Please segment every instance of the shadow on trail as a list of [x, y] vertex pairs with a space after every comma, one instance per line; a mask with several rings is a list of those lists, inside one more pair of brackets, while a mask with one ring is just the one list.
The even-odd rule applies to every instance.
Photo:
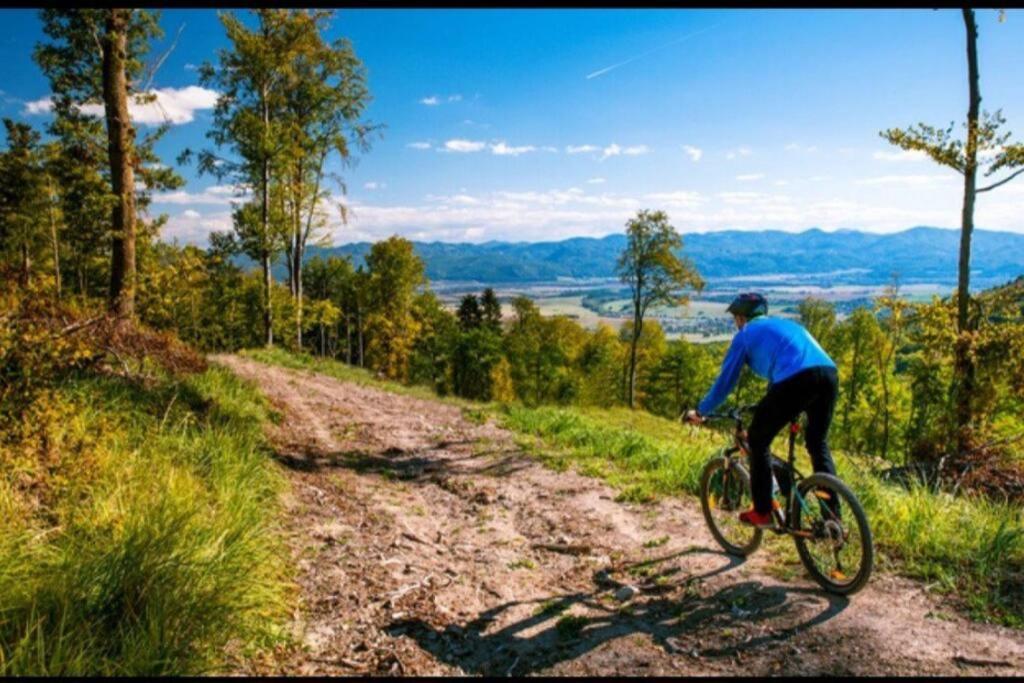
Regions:
[[[611, 578], [607, 569], [594, 573], [595, 589], [526, 601], [513, 601], [491, 608], [463, 625], [451, 624], [438, 628], [420, 619], [396, 620], [387, 630], [392, 636], [407, 635], [440, 661], [459, 668], [465, 673], [491, 676], [526, 675], [581, 656], [610, 641], [631, 635], [644, 634], [671, 656], [716, 658], [733, 656], [784, 641], [839, 614], [848, 605], [848, 599], [809, 588], [763, 585], [755, 580], [731, 584], [709, 595], [701, 595], [701, 581], [738, 567], [744, 560], [698, 546], [672, 555], [618, 566], [615, 571], [635, 574], [639, 569], [659, 567], [656, 572], [647, 574], [646, 584], [639, 584], [642, 595], [622, 606], [612, 595], [624, 584]], [[686, 573], [683, 566], [664, 566], [668, 561], [696, 554], [722, 556], [724, 564], [703, 573]], [[529, 615], [490, 633], [487, 628], [506, 610], [535, 604]], [[733, 628], [756, 624], [760, 632], [766, 623], [777, 627], [760, 636], [743, 639], [731, 635]], [[568, 614], [571, 608], [578, 605], [592, 610], [586, 615]], [[811, 601], [816, 611], [808, 618], [799, 615]], [[702, 639], [723, 643], [718, 647], [701, 647]], [[667, 583], [666, 577], [682, 574], [682, 579]], [[675, 595], [656, 595], [667, 591]]]
[[426, 448], [409, 451], [393, 448], [375, 452], [357, 450], [319, 453], [303, 449], [281, 449], [273, 455], [276, 460], [290, 469], [305, 472], [316, 472], [338, 468], [345, 468], [361, 474], [377, 474], [389, 479], [414, 482], [428, 482], [454, 475], [480, 475], [494, 477], [507, 477], [533, 465], [536, 461], [518, 450], [497, 450], [474, 453], [455, 457], [437, 455], [452, 446], [472, 444], [472, 440], [460, 441], [444, 441]]

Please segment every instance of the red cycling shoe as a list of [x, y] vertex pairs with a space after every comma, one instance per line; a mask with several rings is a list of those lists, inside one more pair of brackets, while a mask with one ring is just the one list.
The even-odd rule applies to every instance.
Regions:
[[739, 520], [743, 523], [764, 529], [773, 527], [773, 519], [771, 513], [758, 513], [756, 510], [752, 509], [739, 514]]

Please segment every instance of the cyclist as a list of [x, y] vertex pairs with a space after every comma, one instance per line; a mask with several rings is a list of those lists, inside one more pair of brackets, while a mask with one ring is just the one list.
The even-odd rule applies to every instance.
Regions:
[[807, 330], [795, 321], [767, 316], [768, 303], [759, 293], [743, 293], [736, 297], [726, 309], [734, 318], [738, 330], [731, 343], [717, 380], [695, 410], [687, 410], [684, 419], [693, 424], [700, 424], [706, 415], [714, 411], [734, 388], [744, 364], [769, 381], [769, 389], [756, 407], [748, 432], [748, 438], [753, 509], [740, 514], [741, 522], [762, 528], [771, 527], [772, 493], [769, 447], [778, 432], [802, 413], [807, 415], [805, 440], [815, 471], [835, 475], [835, 466], [826, 440], [837, 397], [838, 381], [835, 363]]

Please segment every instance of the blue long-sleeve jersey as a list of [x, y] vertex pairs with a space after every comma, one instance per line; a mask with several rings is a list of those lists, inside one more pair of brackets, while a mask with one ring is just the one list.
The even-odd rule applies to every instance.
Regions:
[[748, 322], [734, 337], [724, 360], [717, 380], [698, 406], [698, 412], [703, 415], [713, 412], [725, 399], [735, 386], [744, 364], [748, 364], [755, 373], [774, 384], [784, 380], [803, 370], [814, 367], [836, 367], [834, 362], [805, 328], [793, 320], [758, 316]]

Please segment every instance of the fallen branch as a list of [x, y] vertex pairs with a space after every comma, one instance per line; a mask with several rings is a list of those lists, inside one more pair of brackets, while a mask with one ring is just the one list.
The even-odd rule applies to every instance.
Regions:
[[429, 580], [434, 574], [427, 574], [421, 581], [405, 586], [402, 588], [389, 594], [382, 604], [387, 607], [393, 606], [400, 598], [416, 589], [429, 586]]
[[55, 338], [60, 338], [66, 336], [86, 327], [92, 326], [102, 320], [105, 316], [97, 316], [95, 317], [81, 320], [66, 326], [55, 335]]
[[978, 666], [1012, 667], [1013, 663], [1003, 660], [990, 660], [971, 658], [958, 654], [952, 658], [954, 662], [967, 665]]
[[591, 546], [565, 544], [543, 543], [535, 543], [530, 546], [535, 549], [540, 549], [563, 554], [578, 555], [584, 555], [589, 554], [592, 550]]

